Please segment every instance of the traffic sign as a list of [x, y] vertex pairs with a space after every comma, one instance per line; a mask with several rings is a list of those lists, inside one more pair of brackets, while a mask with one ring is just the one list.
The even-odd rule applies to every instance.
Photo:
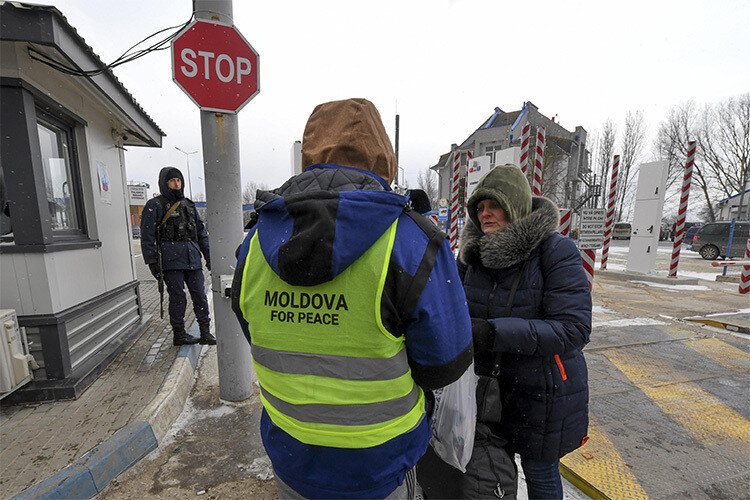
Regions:
[[448, 219], [448, 208], [444, 206], [440, 206], [438, 210], [438, 220], [441, 221], [447, 221]]
[[441, 198], [438, 203], [438, 206], [441, 207], [448, 207], [448, 200], [445, 198]]
[[581, 218], [579, 230], [578, 247], [581, 250], [592, 250], [601, 248], [603, 245], [605, 224], [606, 220], [604, 208], [596, 208], [592, 209], [581, 209]]
[[174, 40], [171, 47], [173, 80], [202, 110], [230, 113], [236, 113], [259, 92], [258, 54], [242, 35], [234, 26], [222, 23], [199, 20], [189, 25]]

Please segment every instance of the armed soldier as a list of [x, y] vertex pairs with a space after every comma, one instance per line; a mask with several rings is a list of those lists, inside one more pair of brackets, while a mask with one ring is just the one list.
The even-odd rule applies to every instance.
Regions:
[[[204, 284], [201, 255], [205, 258], [206, 266], [210, 271], [209, 238], [204, 225], [192, 201], [183, 196], [184, 179], [179, 169], [172, 167], [165, 167], [160, 171], [159, 178], [160, 195], [148, 201], [143, 212], [141, 226], [141, 244], [144, 260], [159, 283], [159, 289], [163, 300], [163, 283], [166, 287], [169, 298], [169, 316], [174, 335], [173, 345], [200, 344], [215, 345], [217, 340], [210, 332], [210, 318]], [[187, 301], [184, 289], [185, 283], [190, 293], [196, 318], [200, 329], [200, 338], [191, 337], [185, 330], [184, 319]]]

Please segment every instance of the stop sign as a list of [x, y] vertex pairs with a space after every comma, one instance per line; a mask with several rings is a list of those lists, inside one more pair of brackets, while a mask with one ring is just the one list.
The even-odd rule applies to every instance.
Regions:
[[236, 113], [259, 92], [258, 64], [258, 54], [234, 26], [213, 22], [199, 20], [192, 23], [179, 34], [172, 43], [171, 51], [173, 80], [202, 110]]

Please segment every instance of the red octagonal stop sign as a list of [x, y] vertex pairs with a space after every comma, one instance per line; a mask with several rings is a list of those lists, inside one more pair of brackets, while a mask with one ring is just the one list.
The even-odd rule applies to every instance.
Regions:
[[173, 81], [184, 90], [201, 109], [211, 111], [236, 113], [259, 92], [258, 61], [258, 54], [234, 26], [209, 21], [195, 21], [179, 34], [171, 45]]

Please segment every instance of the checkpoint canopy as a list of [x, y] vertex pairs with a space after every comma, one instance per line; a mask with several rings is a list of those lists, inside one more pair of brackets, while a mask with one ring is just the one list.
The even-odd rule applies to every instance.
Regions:
[[174, 82], [203, 110], [227, 113], [236, 113], [259, 93], [259, 81], [258, 54], [242, 35], [234, 26], [222, 23], [197, 20], [184, 29], [172, 43], [171, 49], [173, 78]]
[[579, 232], [578, 246], [580, 250], [594, 250], [602, 248], [604, 239], [604, 231], [606, 219], [604, 208], [585, 208], [581, 210], [581, 218]]

